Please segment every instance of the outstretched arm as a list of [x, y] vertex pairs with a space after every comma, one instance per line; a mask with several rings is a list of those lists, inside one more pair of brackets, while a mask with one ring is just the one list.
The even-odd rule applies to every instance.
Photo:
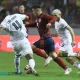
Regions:
[[72, 45], [73, 45], [77, 44], [75, 42], [75, 35], [73, 30], [69, 25], [67, 28], [69, 31], [71, 35], [72, 39]]

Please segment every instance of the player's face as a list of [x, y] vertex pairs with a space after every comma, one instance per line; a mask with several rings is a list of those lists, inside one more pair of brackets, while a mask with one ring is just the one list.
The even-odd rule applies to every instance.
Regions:
[[33, 14], [37, 17], [42, 13], [42, 10], [39, 8], [35, 9], [32, 9]]
[[57, 14], [53, 14], [53, 16], [57, 19], [55, 20], [59, 20], [59, 18]]
[[25, 7], [23, 5], [19, 7], [19, 11], [20, 13], [24, 13], [25, 11]]

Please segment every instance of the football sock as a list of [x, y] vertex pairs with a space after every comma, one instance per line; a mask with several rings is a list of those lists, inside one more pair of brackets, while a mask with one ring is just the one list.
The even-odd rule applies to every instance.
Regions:
[[56, 57], [54, 60], [55, 62], [65, 70], [68, 68], [64, 62], [60, 57]]
[[74, 64], [75, 60], [70, 57], [66, 57], [66, 61], [70, 63], [72, 66]]
[[29, 62], [30, 67], [31, 67], [33, 70], [35, 66], [35, 62], [34, 59], [30, 59]]
[[40, 56], [46, 59], [47, 58], [49, 57], [42, 51], [38, 48], [35, 48], [34, 47], [33, 52], [39, 56]]
[[18, 71], [16, 72], [20, 72], [20, 56], [15, 56], [14, 61], [15, 69]]

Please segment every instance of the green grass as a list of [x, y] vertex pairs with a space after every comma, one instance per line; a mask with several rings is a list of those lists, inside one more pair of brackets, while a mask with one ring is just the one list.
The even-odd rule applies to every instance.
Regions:
[[[51, 63], [46, 67], [44, 67], [44, 62], [46, 61], [42, 58], [38, 56], [34, 55], [34, 58], [36, 62], [36, 69], [40, 75], [39, 77], [34, 76], [30, 74], [15, 75], [0, 75], [0, 80], [80, 80], [80, 74], [76, 73], [78, 72], [78, 69], [75, 68], [65, 61], [67, 65], [73, 69], [70, 75], [65, 76], [64, 74], [64, 70], [58, 66], [55, 62], [51, 61]], [[14, 53], [2, 52], [0, 52], [0, 72], [14, 72], [15, 71], [14, 66]], [[28, 63], [24, 57], [21, 59], [21, 70], [24, 71], [24, 68], [27, 63]]]

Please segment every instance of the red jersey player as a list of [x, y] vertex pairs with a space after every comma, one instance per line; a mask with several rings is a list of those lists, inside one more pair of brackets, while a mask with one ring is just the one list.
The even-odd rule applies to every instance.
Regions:
[[[58, 57], [55, 51], [55, 46], [54, 41], [51, 36], [50, 33], [50, 29], [49, 29], [51, 25], [51, 24], [55, 22], [55, 18], [46, 14], [42, 13], [42, 10], [40, 6], [38, 5], [34, 5], [32, 8], [33, 14], [35, 15], [36, 19], [36, 21], [32, 23], [27, 25], [29, 27], [37, 27], [40, 37], [41, 38], [32, 45], [32, 50], [33, 48], [34, 53], [38, 53], [39, 49], [43, 49], [47, 54], [48, 56], [49, 54], [48, 60], [51, 56], [53, 60], [60, 66], [65, 70], [65, 74], [69, 74], [71, 72], [71, 68], [68, 68], [60, 57]], [[48, 65], [49, 62], [47, 62], [46, 61], [45, 66]]]
[[[25, 6], [24, 5], [20, 5], [19, 8], [19, 13], [22, 14], [27, 14], [25, 15], [29, 16], [29, 20], [27, 20], [28, 22], [26, 23], [31, 23], [32, 21], [32, 17], [30, 12], [25, 12]], [[29, 33], [29, 28], [27, 27], [26, 31], [27, 29], [27, 33]]]

